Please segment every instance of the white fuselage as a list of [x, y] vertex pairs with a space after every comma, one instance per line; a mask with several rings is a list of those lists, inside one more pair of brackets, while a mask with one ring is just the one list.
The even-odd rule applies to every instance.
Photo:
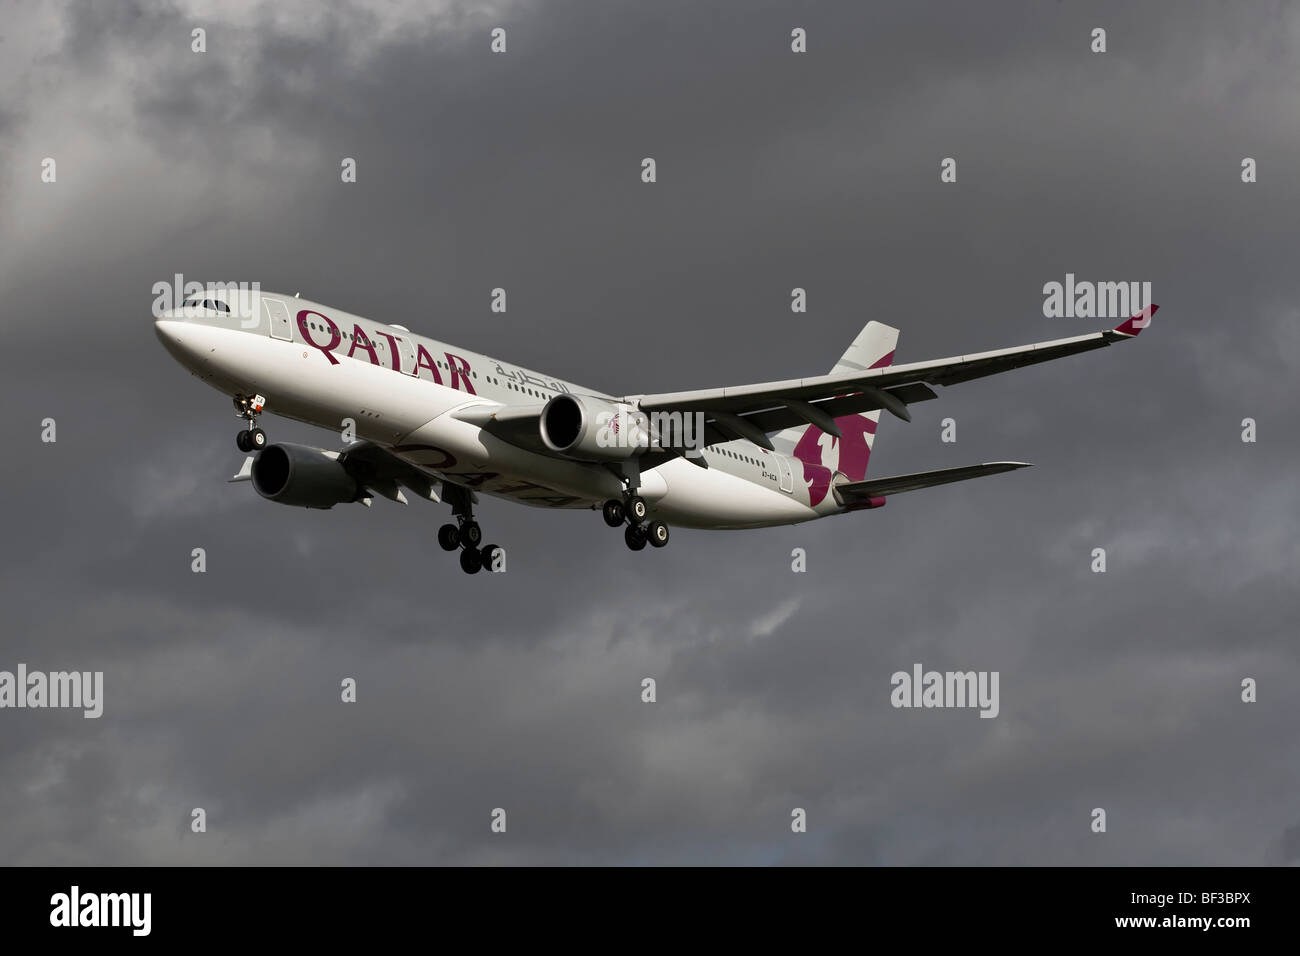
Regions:
[[[170, 353], [196, 376], [229, 396], [261, 394], [269, 412], [339, 432], [352, 420], [356, 437], [379, 444], [427, 473], [485, 493], [540, 507], [593, 508], [621, 494], [621, 480], [605, 465], [565, 459], [512, 445], [452, 414], [476, 406], [540, 405], [561, 392], [611, 399], [608, 395], [419, 336], [400, 326], [385, 325], [298, 298], [261, 293], [262, 305], [243, 321], [224, 312], [199, 308], [164, 312], [156, 322], [157, 334]], [[830, 496], [811, 508], [801, 461], [739, 439], [705, 449], [706, 469], [679, 457], [641, 474], [640, 492], [657, 518], [676, 526], [717, 529], [758, 527], [798, 523], [842, 510]]]

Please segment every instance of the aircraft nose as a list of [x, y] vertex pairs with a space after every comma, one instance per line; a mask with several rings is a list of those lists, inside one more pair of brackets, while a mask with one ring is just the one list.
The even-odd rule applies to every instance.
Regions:
[[169, 313], [164, 313], [159, 317], [155, 319], [155, 333], [164, 346], [178, 342], [179, 334], [177, 328], [181, 323], [171, 317]]
[[196, 360], [197, 352], [193, 338], [194, 330], [191, 325], [181, 320], [169, 317], [165, 314], [155, 320], [155, 333], [164, 347], [175, 359], [188, 367]]

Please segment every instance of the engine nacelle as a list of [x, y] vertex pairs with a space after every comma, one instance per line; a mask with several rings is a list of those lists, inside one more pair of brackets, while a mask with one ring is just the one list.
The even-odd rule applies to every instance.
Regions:
[[561, 394], [549, 399], [540, 416], [540, 434], [545, 445], [554, 452], [579, 460], [594, 461], [615, 461], [624, 460], [643, 454], [649, 446], [648, 417], [629, 404], [610, 402], [590, 397]]
[[339, 461], [337, 454], [313, 447], [287, 443], [266, 446], [255, 458], [251, 470], [252, 484], [262, 497], [281, 504], [310, 508], [327, 509], [339, 504], [356, 501], [364, 490]]

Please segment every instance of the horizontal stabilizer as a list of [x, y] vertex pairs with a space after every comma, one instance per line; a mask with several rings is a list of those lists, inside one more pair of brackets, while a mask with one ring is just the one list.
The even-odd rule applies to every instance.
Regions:
[[994, 462], [927, 472], [838, 484], [834, 486], [835, 492], [843, 505], [849, 506], [862, 504], [872, 499], [908, 491], [1006, 472], [1030, 466], [1027, 462]]

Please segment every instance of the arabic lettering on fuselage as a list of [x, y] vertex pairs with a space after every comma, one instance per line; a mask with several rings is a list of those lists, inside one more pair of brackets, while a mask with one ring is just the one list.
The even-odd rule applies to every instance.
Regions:
[[517, 369], [507, 372], [499, 361], [494, 369], [497, 375], [511, 380], [520, 386], [529, 385], [537, 388], [546, 389], [556, 392], [570, 393], [570, 389], [566, 384], [555, 380], [546, 380], [532, 375], [521, 369]]

